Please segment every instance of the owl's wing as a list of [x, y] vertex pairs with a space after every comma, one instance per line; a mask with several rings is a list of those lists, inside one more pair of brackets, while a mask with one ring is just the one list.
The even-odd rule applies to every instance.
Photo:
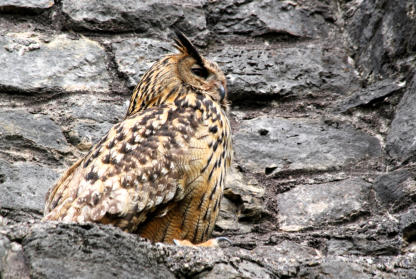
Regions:
[[168, 202], [181, 200], [188, 191], [186, 186], [189, 182], [198, 178], [210, 155], [209, 146], [214, 139], [209, 131], [209, 123], [205, 121], [201, 115], [190, 109], [180, 109], [176, 107], [165, 106], [151, 108], [139, 114], [133, 115], [113, 127], [101, 141], [93, 147], [87, 156], [73, 165], [54, 186], [49, 193], [45, 207], [45, 219], [84, 222], [89, 221], [110, 223], [108, 216], [119, 216], [125, 224], [117, 223], [121, 228], [134, 218], [133, 223], [138, 224], [145, 220], [147, 214], [161, 208], [169, 209]]

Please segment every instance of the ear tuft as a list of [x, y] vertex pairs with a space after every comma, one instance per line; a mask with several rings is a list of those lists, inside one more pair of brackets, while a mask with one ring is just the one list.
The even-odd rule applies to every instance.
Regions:
[[174, 27], [172, 27], [172, 29], [177, 37], [173, 39], [175, 42], [174, 47], [178, 49], [181, 53], [187, 54], [191, 56], [196, 60], [199, 65], [203, 66], [203, 64], [202, 57], [194, 46], [189, 40], [178, 28]]

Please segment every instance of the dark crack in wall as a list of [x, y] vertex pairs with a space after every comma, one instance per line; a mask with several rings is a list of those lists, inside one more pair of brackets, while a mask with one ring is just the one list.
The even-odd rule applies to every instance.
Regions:
[[[416, 278], [416, 4], [415, 0], [317, 1], [292, 0], [156, 1], [2, 0], [0, 4], [0, 278], [349, 278]], [[124, 117], [131, 91], [153, 62], [172, 51], [170, 26], [181, 28], [208, 57], [218, 62], [226, 74], [232, 107], [231, 117], [235, 155], [214, 234], [232, 239], [232, 245], [223, 248], [197, 249], [150, 243], [142, 238], [105, 225], [41, 223], [44, 195], [61, 173], [81, 156], [113, 125]]]

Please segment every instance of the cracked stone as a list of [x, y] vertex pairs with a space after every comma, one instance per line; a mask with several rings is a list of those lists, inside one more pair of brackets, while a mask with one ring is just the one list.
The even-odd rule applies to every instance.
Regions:
[[362, 106], [366, 106], [376, 101], [387, 97], [393, 94], [397, 93], [403, 88], [404, 84], [398, 84], [390, 79], [386, 79], [371, 85], [367, 88], [359, 90], [355, 92], [350, 96], [341, 101], [336, 107], [334, 111], [344, 113], [354, 108]]
[[[288, 119], [277, 117], [259, 117], [254, 119], [241, 121], [240, 128], [234, 135], [234, 146], [237, 162], [243, 167], [256, 173], [277, 174], [284, 172], [305, 171], [324, 171], [353, 164], [365, 159], [380, 157], [381, 148], [378, 139], [367, 134], [349, 127], [337, 128], [327, 125], [317, 120], [299, 119]], [[262, 135], [264, 129], [268, 131], [267, 135]]]
[[45, 197], [48, 190], [58, 178], [58, 173], [49, 167], [35, 163], [29, 162], [15, 162], [11, 163], [0, 159], [0, 175], [1, 179], [0, 186], [0, 203], [1, 207], [17, 210], [25, 210], [43, 212]]
[[377, 200], [386, 208], [391, 212], [395, 212], [412, 204], [416, 198], [416, 174], [415, 170], [401, 169], [383, 175], [377, 178], [373, 186], [375, 191]]
[[394, 118], [391, 124], [390, 130], [387, 136], [386, 143], [386, 150], [391, 157], [400, 162], [404, 162], [408, 160], [415, 161], [416, 159], [416, 114], [414, 113], [416, 110], [416, 96], [415, 92], [416, 88], [416, 73], [415, 73], [396, 110]]
[[9, 34], [0, 36], [0, 88], [7, 91], [30, 92], [35, 93], [44, 92], [71, 92], [80, 91], [103, 92], [109, 92], [110, 88], [110, 78], [107, 70], [105, 49], [96, 42], [83, 37], [76, 39], [72, 39], [67, 35], [59, 35], [51, 38], [37, 33], [7, 33]]
[[327, 34], [330, 27], [318, 13], [310, 13], [310, 11], [304, 9], [292, 1], [260, 0], [262, 1], [215, 1], [208, 4], [208, 21], [212, 23], [214, 31], [220, 34], [249, 34], [253, 36], [258, 36], [270, 34], [290, 35], [296, 37], [319, 37]]
[[52, 149], [63, 153], [69, 151], [69, 147], [63, 134], [60, 127], [47, 116], [39, 114], [33, 114], [29, 113], [25, 110], [11, 110], [0, 112], [0, 137], [1, 141], [0, 146], [5, 149], [13, 149], [16, 144], [21, 144], [25, 146], [31, 146], [34, 148], [39, 148], [45, 150]]
[[229, 98], [233, 101], [245, 101], [249, 99], [255, 99], [259, 96], [301, 97], [310, 94], [345, 94], [356, 87], [356, 77], [349, 65], [345, 63], [337, 56], [325, 49], [322, 45], [302, 43], [291, 47], [280, 47], [272, 45], [262, 45], [258, 47], [250, 45], [235, 45], [231, 48], [223, 47], [209, 54], [210, 58], [218, 63], [226, 75], [229, 92]]
[[110, 0], [92, 1], [62, 0], [62, 10], [69, 20], [65, 24], [72, 29], [85, 29], [99, 31], [135, 31], [142, 32], [157, 33], [174, 25], [178, 26], [184, 31], [190, 31], [190, 34], [205, 33], [206, 25], [205, 14], [202, 6], [205, 1], [188, 1], [185, 6], [181, 1], [157, 1], [153, 0], [144, 2], [131, 0], [115, 1]]
[[299, 231], [308, 228], [316, 228], [326, 224], [345, 222], [350, 220], [355, 217], [368, 212], [368, 197], [370, 188], [370, 184], [360, 179], [347, 179], [349, 180], [321, 184], [303, 185], [299, 185], [295, 188], [287, 192], [277, 195], [278, 213], [278, 218], [281, 230], [286, 231]]

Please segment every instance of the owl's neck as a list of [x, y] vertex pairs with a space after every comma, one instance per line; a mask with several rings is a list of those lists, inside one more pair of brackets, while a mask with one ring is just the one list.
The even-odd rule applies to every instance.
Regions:
[[[208, 98], [211, 102], [216, 103], [212, 97], [207, 94], [205, 94], [185, 85], [181, 82], [177, 80], [164, 79], [164, 82], [160, 83], [154, 87], [146, 86], [140, 87], [133, 94], [129, 109], [126, 116], [127, 117], [140, 111], [156, 106], [173, 104], [175, 106], [198, 106], [198, 102]], [[223, 104], [219, 104], [223, 111], [228, 112], [228, 102]], [[132, 98], [135, 97], [135, 100]]]
[[184, 86], [177, 82], [173, 82], [168, 79], [163, 79], [162, 78], [163, 82], [156, 83], [156, 85], [152, 85], [148, 83], [141, 82], [138, 87], [134, 91], [130, 101], [130, 105], [126, 116], [128, 116], [151, 107], [156, 106], [167, 103], [173, 103], [178, 97], [178, 96], [184, 92]]

